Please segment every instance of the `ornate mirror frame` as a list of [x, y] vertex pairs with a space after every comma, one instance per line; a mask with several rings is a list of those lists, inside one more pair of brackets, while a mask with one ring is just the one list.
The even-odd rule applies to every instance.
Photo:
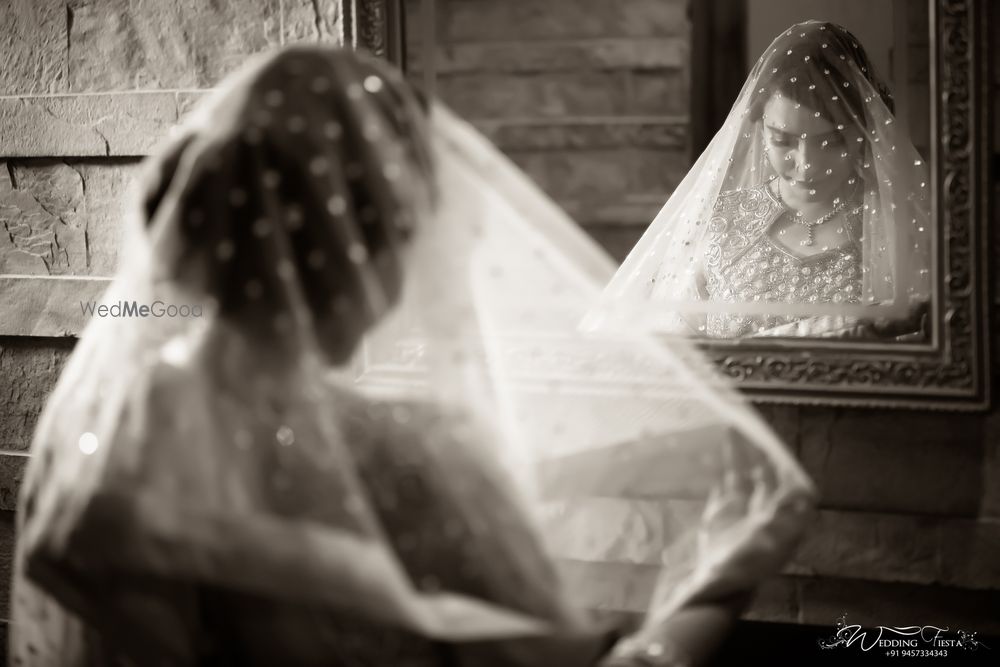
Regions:
[[779, 343], [752, 341], [706, 343], [704, 347], [721, 371], [733, 379], [757, 401], [786, 403], [970, 410], [987, 409], [990, 398], [988, 301], [988, 230], [990, 223], [989, 126], [991, 94], [988, 70], [988, 2], [984, 0], [931, 0], [928, 4], [931, 15], [931, 116], [932, 210], [936, 213], [934, 334], [928, 345], [876, 344], [791, 340]]
[[401, 0], [343, 0], [342, 6], [343, 16], [343, 44], [352, 48], [366, 50], [405, 69], [404, 24], [405, 14]]
[[[811, 340], [707, 342], [702, 345], [719, 369], [757, 401], [804, 404], [972, 410], [986, 410], [990, 399], [987, 262], [990, 188], [988, 161], [991, 150], [989, 139], [990, 80], [987, 76], [989, 0], [929, 0], [931, 52], [932, 203], [936, 215], [935, 272], [937, 289], [932, 311], [934, 323], [932, 340], [924, 344], [876, 344]], [[369, 50], [403, 65], [403, 11], [400, 0], [345, 0], [345, 44]]]

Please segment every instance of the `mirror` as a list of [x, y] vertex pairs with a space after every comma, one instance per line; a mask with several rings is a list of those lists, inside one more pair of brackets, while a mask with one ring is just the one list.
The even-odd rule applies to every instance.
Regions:
[[[981, 126], [986, 103], [973, 83], [982, 75], [985, 12], [980, 2], [746, 0], [741, 2], [665, 0], [593, 1], [510, 7], [498, 3], [410, 0], [404, 3], [406, 63], [409, 74], [484, 132], [614, 256], [625, 261], [625, 293], [649, 293], [657, 279], [669, 286], [644, 308], [665, 312], [663, 332], [700, 336], [720, 367], [763, 400], [969, 407], [987, 400], [981, 352], [984, 336], [981, 248], [984, 205], [977, 193], [984, 159]], [[836, 44], [824, 45], [819, 32], [788, 34], [788, 26], [819, 18], [849, 29]], [[714, 136], [729, 147], [707, 152], [715, 164], [695, 164]], [[651, 240], [658, 221], [671, 242]], [[789, 48], [774, 53], [774, 38]], [[768, 69], [753, 69], [759, 57]]]
[[[662, 0], [611, 8], [588, 7], [575, 19], [554, 7], [522, 18], [512, 15], [481, 16], [482, 5], [426, 0], [408, 4], [412, 18], [407, 44], [412, 75], [493, 136], [497, 143], [611, 252], [627, 260], [610, 288], [616, 302], [635, 298], [638, 311], [660, 310], [655, 323], [663, 332], [726, 340], [757, 338], [825, 338], [849, 342], [930, 343], [933, 224], [927, 156], [929, 151], [929, 21], [926, 4], [917, 0], [814, 2], [745, 2], [734, 40], [706, 40], [717, 15], [686, 3]], [[712, 111], [703, 100], [713, 85], [697, 68], [703, 59], [720, 60], [740, 77]], [[715, 127], [698, 129], [717, 138], [712, 150], [703, 152], [692, 131], [695, 114], [708, 111], [720, 120]], [[805, 22], [820, 16], [830, 27]]]
[[[803, 337], [886, 343], [931, 342], [932, 268], [930, 247], [934, 233], [929, 180], [929, 16], [926, 2], [903, 0], [873, 4], [849, 0], [834, 2], [749, 2], [699, 4], [693, 16], [694, 81], [715, 81], [714, 85], [693, 85], [693, 142], [696, 152], [730, 126], [740, 133], [732, 152], [714, 159], [728, 160], [742, 191], [714, 201], [722, 208], [702, 214], [717, 225], [701, 254], [711, 257], [695, 297], [723, 310], [697, 315], [697, 303], [674, 305], [694, 311], [696, 335], [727, 339]], [[770, 205], [748, 217], [738, 212], [753, 200], [754, 189], [771, 179], [762, 201]], [[738, 127], [733, 115], [741, 108], [752, 119]], [[816, 17], [835, 25], [817, 27], [805, 22]], [[756, 142], [763, 142], [763, 160], [753, 156]], [[663, 212], [675, 218], [684, 209]], [[766, 305], [780, 302], [785, 312]], [[675, 252], [673, 262], [687, 259]], [[754, 101], [755, 92], [767, 101]]]

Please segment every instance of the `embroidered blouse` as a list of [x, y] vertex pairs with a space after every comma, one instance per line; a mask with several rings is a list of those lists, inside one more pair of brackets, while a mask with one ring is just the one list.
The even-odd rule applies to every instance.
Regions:
[[[753, 302], [860, 304], [862, 271], [861, 266], [861, 246], [857, 231], [860, 227], [860, 213], [848, 212], [844, 227], [850, 241], [842, 246], [808, 256], [799, 256], [771, 236], [769, 229], [787, 209], [773, 193], [767, 183], [758, 187], [722, 193], [717, 200], [708, 230], [710, 236], [704, 270], [708, 300], [735, 304]], [[831, 335], [854, 326], [853, 318], [837, 317], [809, 317], [763, 314], [711, 313], [706, 316], [704, 335], [715, 338], [731, 338], [766, 335]]]

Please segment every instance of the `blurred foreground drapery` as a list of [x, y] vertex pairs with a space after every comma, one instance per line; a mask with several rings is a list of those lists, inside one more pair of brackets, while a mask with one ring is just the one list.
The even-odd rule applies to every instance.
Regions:
[[[811, 485], [769, 430], [681, 341], [667, 346], [640, 330], [608, 336], [582, 333], [577, 326], [598, 295], [609, 261], [552, 203], [469, 127], [435, 104], [428, 120], [396, 72], [336, 50], [292, 49], [247, 68], [193, 118], [154, 164], [124, 264], [105, 302], [180, 303], [202, 314], [165, 321], [100, 319], [88, 327], [41, 421], [22, 501], [21, 570], [52, 597], [18, 580], [15, 645], [22, 655], [67, 662], [95, 647], [52, 600], [80, 615], [110, 650], [186, 663], [263, 644], [252, 659], [283, 653], [304, 664], [354, 635], [342, 658], [392, 648], [378, 633], [342, 629], [353, 622], [418, 642], [399, 655], [446, 650], [460, 656], [486, 651], [498, 664], [587, 664], [604, 644], [583, 608], [602, 604], [599, 583], [590, 577], [562, 586], [546, 553], [574, 559], [598, 517], [606, 538], [632, 544], [656, 564], [657, 593], [641, 602], [656, 623], [685, 604], [746, 591], [781, 565], [802, 529]], [[649, 498], [668, 510], [661, 534], [636, 534], [628, 516], [603, 511], [583, 522], [549, 520], [601, 497]]]

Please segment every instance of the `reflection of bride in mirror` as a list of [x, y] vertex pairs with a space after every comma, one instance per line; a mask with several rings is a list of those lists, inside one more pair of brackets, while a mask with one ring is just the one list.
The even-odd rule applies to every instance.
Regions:
[[662, 329], [717, 338], [753, 336], [815, 336], [907, 339], [921, 337], [930, 281], [927, 171], [905, 131], [894, 122], [892, 96], [878, 78], [860, 44], [844, 27], [810, 20], [783, 32], [759, 59], [720, 131], [637, 244], [605, 293], [619, 303], [625, 298], [651, 300], [662, 306], [651, 313]]

